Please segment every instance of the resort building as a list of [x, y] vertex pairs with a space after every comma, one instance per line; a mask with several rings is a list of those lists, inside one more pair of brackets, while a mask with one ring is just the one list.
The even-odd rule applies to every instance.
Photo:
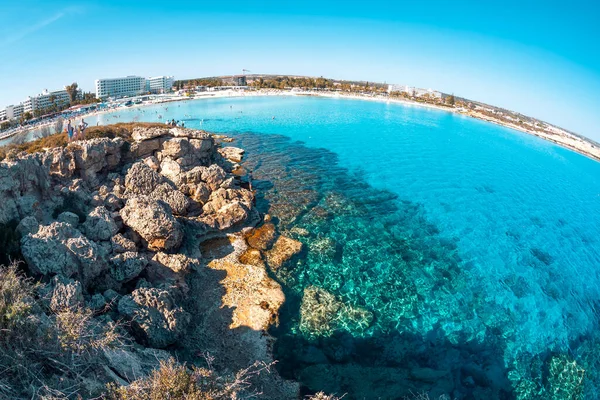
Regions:
[[417, 88], [409, 86], [392, 84], [393, 85], [388, 85], [388, 91], [387, 89], [388, 94], [395, 92], [405, 93], [411, 96], [417, 97], [421, 97], [425, 95], [429, 95], [430, 97], [435, 98], [442, 99], [442, 93], [431, 89], [427, 89]]
[[53, 105], [60, 107], [66, 105], [70, 103], [70, 99], [69, 95], [67, 91], [63, 89], [50, 92], [48, 90], [44, 90], [42, 93], [35, 96], [29, 96], [25, 101], [21, 103], [24, 108], [23, 112], [29, 112], [33, 113], [38, 110], [43, 110], [47, 109]]
[[23, 113], [24, 108], [22, 104], [17, 104], [19, 105], [10, 105], [6, 107], [5, 111], [5, 115], [6, 119], [10, 120], [13, 119], [19, 119]]
[[142, 94], [146, 92], [146, 78], [138, 76], [129, 76], [125, 77], [108, 79], [99, 79], [95, 81], [96, 97], [100, 99], [111, 97], [133, 96]]
[[6, 109], [0, 109], [0, 121], [2, 121], [6, 119], [7, 119], [6, 114]]
[[171, 92], [174, 82], [174, 76], [159, 76], [157, 77], [151, 77], [147, 79], [146, 84], [146, 91], [152, 93], [166, 93]]

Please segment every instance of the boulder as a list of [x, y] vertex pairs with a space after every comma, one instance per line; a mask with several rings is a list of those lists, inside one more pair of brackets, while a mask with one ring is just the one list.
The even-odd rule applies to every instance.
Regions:
[[132, 139], [137, 142], [145, 141], [151, 139], [157, 138], [169, 134], [169, 128], [165, 124], [165, 127], [135, 127], [132, 132]]
[[57, 275], [53, 280], [53, 289], [50, 301], [50, 308], [55, 312], [59, 312], [65, 310], [70, 310], [82, 307], [84, 303], [83, 290], [80, 282], [71, 279], [67, 279]]
[[191, 200], [179, 191], [174, 189], [167, 183], [162, 183], [156, 187], [154, 191], [151, 193], [150, 198], [157, 200], [160, 200], [168, 204], [171, 208], [173, 213], [177, 215], [186, 215], [188, 209], [191, 205]]
[[226, 159], [235, 163], [238, 163], [242, 161], [245, 151], [242, 149], [234, 147], [222, 147], [218, 149], [219, 154]]
[[190, 258], [183, 254], [167, 254], [162, 252], [158, 252], [153, 258], [153, 261], [157, 262], [173, 271], [177, 273], [184, 272], [189, 272], [190, 270], [199, 268], [200, 264], [199, 260]]
[[208, 140], [212, 141], [212, 138], [210, 134], [204, 131], [186, 128], [175, 127], [168, 130], [170, 135], [176, 138], [184, 138], [195, 139]]
[[154, 139], [152, 140], [147, 140], [137, 143], [132, 144], [130, 150], [133, 155], [138, 158], [141, 158], [149, 156], [160, 149], [160, 139]]
[[85, 286], [92, 279], [98, 276], [108, 267], [102, 256], [101, 252], [98, 246], [69, 224], [55, 222], [47, 226], [41, 226], [35, 234], [29, 234], [21, 239], [21, 251], [30, 269], [34, 274], [49, 275], [61, 275], [65, 277], [77, 277]]
[[147, 241], [150, 248], [156, 250], [172, 250], [177, 249], [180, 245], [184, 236], [182, 226], [173, 216], [169, 205], [161, 201], [155, 200], [142, 196], [137, 196], [129, 199], [120, 213], [124, 223], [131, 228]]
[[253, 229], [247, 234], [246, 238], [248, 245], [256, 249], [261, 250], [269, 250], [272, 246], [275, 240], [275, 227], [273, 223], [266, 223], [260, 227]]
[[145, 164], [146, 163], [140, 161], [133, 164], [129, 169], [125, 178], [125, 187], [129, 193], [141, 195], [149, 195], [160, 183], [164, 182], [164, 178]]
[[67, 223], [68, 224], [76, 228], [78, 227], [79, 223], [79, 217], [77, 214], [67, 211], [64, 212], [58, 215], [57, 220], [59, 222]]
[[190, 321], [190, 315], [180, 307], [176, 306], [173, 296], [166, 290], [155, 288], [140, 288], [135, 290], [129, 295], [123, 297], [119, 300], [118, 307], [119, 313], [131, 321], [134, 334], [137, 339], [151, 347], [158, 348], [164, 348], [175, 343]]
[[143, 160], [145, 164], [155, 171], [158, 171], [160, 167], [160, 163], [156, 157], [154, 156], [151, 156], [147, 157]]
[[111, 258], [111, 265], [112, 263], [111, 274], [116, 281], [123, 283], [127, 282], [135, 278], [141, 273], [148, 263], [148, 261], [137, 252], [124, 252], [126, 253], [119, 254]]
[[109, 240], [118, 232], [118, 228], [109, 211], [104, 206], [100, 206], [91, 211], [82, 225], [83, 231], [89, 239], [97, 241], [105, 241]]
[[176, 159], [183, 157], [191, 153], [193, 150], [188, 138], [169, 138], [162, 143], [161, 154], [164, 157], [170, 157]]
[[266, 252], [266, 258], [269, 265], [273, 270], [277, 270], [296, 255], [302, 251], [303, 244], [300, 242], [283, 236], [279, 236], [270, 250]]
[[68, 146], [68, 150], [72, 149], [75, 156], [75, 164], [82, 179], [87, 182], [92, 186], [96, 186], [100, 183], [97, 174], [105, 168], [109, 170], [119, 165], [121, 152], [124, 141], [120, 138], [111, 139], [105, 138], [101, 138], [72, 143]]
[[29, 234], [35, 234], [39, 228], [39, 224], [36, 218], [32, 216], [28, 216], [20, 221], [16, 228], [16, 232], [22, 237], [26, 236]]
[[112, 237], [111, 240], [112, 250], [114, 253], [118, 253], [133, 252], [137, 250], [135, 243], [131, 240], [119, 233]]
[[87, 305], [92, 311], [97, 312], [103, 312], [107, 305], [106, 300], [102, 294], [96, 293], [98, 294], [95, 294], [88, 300]]
[[165, 177], [179, 187], [182, 182], [183, 176], [181, 167], [176, 161], [169, 157], [167, 157], [162, 159], [160, 166], [160, 174]]

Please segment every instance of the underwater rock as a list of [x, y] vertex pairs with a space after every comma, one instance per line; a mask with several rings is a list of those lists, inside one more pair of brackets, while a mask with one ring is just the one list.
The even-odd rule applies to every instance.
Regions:
[[302, 251], [303, 245], [301, 242], [280, 235], [270, 250], [266, 252], [266, 258], [269, 265], [274, 271], [280, 268], [287, 262]]
[[275, 240], [275, 227], [273, 223], [267, 223], [257, 228], [253, 229], [247, 234], [246, 239], [249, 245], [254, 248], [260, 250], [268, 250], [272, 247]]
[[228, 147], [230, 146], [226, 147], [223, 147], [218, 149], [219, 154], [220, 154], [225, 158], [233, 162], [238, 163], [242, 161], [245, 150], [234, 147]]
[[302, 301], [300, 308], [300, 330], [305, 334], [309, 336], [330, 336], [337, 330], [347, 330], [351, 332], [360, 332], [366, 330], [371, 324], [373, 320], [373, 314], [369, 311], [361, 307], [347, 305], [331, 293], [321, 288], [314, 286], [309, 286], [304, 289]]

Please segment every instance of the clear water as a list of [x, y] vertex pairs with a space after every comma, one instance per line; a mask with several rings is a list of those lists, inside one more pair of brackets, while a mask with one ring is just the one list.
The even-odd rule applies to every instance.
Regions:
[[[247, 162], [262, 189], [259, 206], [279, 218], [279, 230], [304, 242], [307, 252], [295, 266], [278, 271], [276, 278], [283, 283], [289, 300], [282, 313], [282, 326], [275, 331], [282, 372], [303, 382], [310, 392], [323, 389], [356, 398], [401, 398], [412, 391], [463, 398], [597, 398], [600, 382], [598, 305], [600, 300], [600, 163], [531, 136], [448, 112], [376, 102], [315, 98], [267, 97], [202, 100], [127, 110], [97, 117], [99, 124], [133, 120], [157, 121], [159, 116], [184, 120], [187, 126], [236, 135], [240, 146], [249, 150]], [[326, 290], [348, 307], [370, 314], [366, 319], [350, 313], [339, 314], [329, 331], [309, 330], [299, 317], [304, 288], [312, 285]], [[299, 235], [297, 227], [307, 229], [309, 236]]]

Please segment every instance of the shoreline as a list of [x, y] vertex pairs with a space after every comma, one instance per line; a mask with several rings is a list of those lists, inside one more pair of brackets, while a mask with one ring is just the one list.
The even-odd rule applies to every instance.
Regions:
[[[494, 124], [536, 137], [582, 155], [600, 163], [600, 149], [590, 142], [579, 137], [573, 136], [565, 132], [561, 134], [551, 134], [530, 129], [514, 124], [504, 122], [471, 110], [466, 111], [462, 109], [451, 107], [445, 107], [433, 104], [413, 101], [406, 99], [393, 98], [377, 95], [365, 95], [327, 92], [295, 91], [276, 89], [258, 89], [260, 90], [246, 91], [230, 90], [214, 92], [202, 92], [192, 97], [169, 96], [150, 103], [135, 104], [125, 108], [129, 109], [140, 108], [157, 104], [199, 100], [214, 98], [258, 97], [279, 96], [295, 96], [316, 97], [384, 102], [398, 104], [406, 106], [417, 106], [469, 117]], [[25, 134], [29, 132], [53, 125], [55, 121], [37, 126], [32, 129], [21, 130], [0, 139], [0, 146], [11, 144], [10, 142], [2, 143], [20, 134]], [[99, 110], [76, 116], [74, 119], [87, 118], [120, 111], [123, 106], [106, 110]]]

